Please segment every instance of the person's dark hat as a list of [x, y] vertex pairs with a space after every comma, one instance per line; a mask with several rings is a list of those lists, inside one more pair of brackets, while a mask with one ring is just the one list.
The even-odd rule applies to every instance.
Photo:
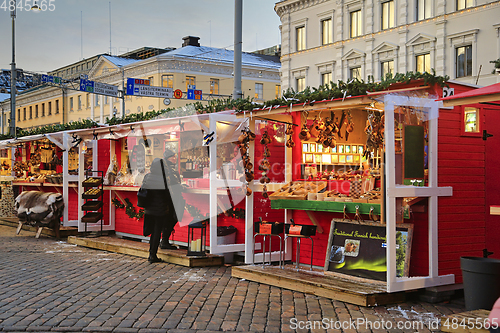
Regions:
[[163, 158], [166, 159], [170, 158], [171, 157], [176, 155], [177, 154], [173, 151], [167, 148], [166, 148], [163, 154]]

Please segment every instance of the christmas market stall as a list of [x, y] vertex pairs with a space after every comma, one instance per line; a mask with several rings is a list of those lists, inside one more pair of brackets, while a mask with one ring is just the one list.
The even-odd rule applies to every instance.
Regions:
[[[275, 265], [254, 265], [233, 267], [233, 276], [329, 297], [362, 305], [373, 305], [398, 300], [398, 292], [461, 283], [459, 256], [481, 252], [485, 245], [484, 220], [485, 199], [469, 194], [472, 187], [485, 188], [485, 176], [476, 173], [464, 176], [463, 172], [472, 171], [484, 164], [484, 145], [475, 129], [462, 120], [467, 111], [462, 108], [441, 108], [437, 98], [454, 91], [467, 91], [472, 87], [452, 82], [442, 85], [415, 80], [409, 83], [395, 84], [388, 90], [363, 93], [356, 96], [347, 92], [339, 98], [307, 98], [302, 94], [289, 95], [285, 106], [273, 105], [256, 110], [239, 113], [239, 117], [251, 121], [264, 120], [288, 123], [285, 157], [285, 183], [273, 182], [273, 169], [257, 158], [254, 164], [264, 169], [264, 175], [255, 175], [262, 181], [253, 183], [253, 194], [263, 193], [272, 209], [285, 212], [285, 219], [273, 219], [253, 213], [257, 222], [255, 233], [267, 250], [266, 240], [277, 234], [286, 240], [281, 248], [275, 243], [267, 256]], [[248, 252], [247, 263], [258, 263]], [[292, 265], [283, 265], [282, 258], [292, 261]], [[478, 126], [479, 117], [470, 120]]]

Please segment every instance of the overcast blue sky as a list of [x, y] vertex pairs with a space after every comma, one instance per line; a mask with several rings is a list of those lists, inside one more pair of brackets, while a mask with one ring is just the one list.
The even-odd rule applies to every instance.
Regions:
[[[35, 72], [47, 72], [80, 60], [97, 54], [110, 52], [110, 14], [109, 5], [111, 1], [111, 49], [113, 55], [119, 54], [145, 46], [152, 47], [181, 47], [183, 37], [189, 35], [201, 37], [200, 43], [205, 46], [233, 49], [234, 0], [148, 0], [144, 1], [130, 0], [52, 0], [54, 11], [17, 11], [16, 26], [16, 67]], [[277, 0], [243, 0], [243, 51], [252, 51], [280, 44], [279, 18], [274, 11], [274, 6]], [[4, 6], [0, 11], [0, 69], [10, 69], [12, 52], [10, 12]], [[16, 0], [25, 7], [29, 7], [25, 0]], [[1, 6], [5, 0], [0, 0]]]

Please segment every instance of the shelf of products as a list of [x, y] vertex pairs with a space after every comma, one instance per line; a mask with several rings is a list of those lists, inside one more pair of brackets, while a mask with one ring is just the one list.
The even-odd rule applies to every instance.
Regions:
[[364, 152], [364, 144], [338, 144], [334, 147], [325, 147], [322, 143], [306, 142], [302, 142], [302, 163], [310, 163], [328, 165], [359, 165], [361, 162], [361, 158]]
[[87, 223], [96, 223], [101, 221], [101, 234], [102, 236], [103, 220], [103, 171], [86, 171], [87, 178], [82, 182], [82, 186], [83, 186], [85, 190], [81, 197], [86, 201], [82, 206], [82, 210], [86, 214], [82, 217], [81, 222], [85, 224], [85, 235], [87, 232]]
[[380, 215], [380, 203], [371, 203], [349, 202], [321, 201], [305, 200], [275, 199], [277, 200], [271, 200], [271, 209], [285, 209], [304, 210], [313, 211], [336, 212], [340, 213], [344, 212], [344, 205], [346, 208], [346, 213], [356, 213], [356, 207], [358, 207], [360, 214], [370, 214], [370, 210], [373, 209], [372, 214]]

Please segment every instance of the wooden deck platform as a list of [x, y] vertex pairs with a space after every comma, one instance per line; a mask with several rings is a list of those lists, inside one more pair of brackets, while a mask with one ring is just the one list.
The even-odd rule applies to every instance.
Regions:
[[324, 297], [361, 306], [373, 306], [404, 302], [406, 294], [404, 292], [394, 293], [386, 293], [386, 282], [371, 281], [364, 279], [353, 278], [338, 274], [326, 274], [322, 271], [295, 270], [293, 266], [285, 266], [284, 270], [277, 266], [245, 265], [247, 266], [232, 266], [232, 276], [256, 282]]
[[[124, 254], [131, 255], [144, 258], [148, 258], [149, 254], [149, 244], [138, 241], [123, 239], [113, 236], [105, 236], [94, 238], [78, 237], [72, 236], [68, 238], [68, 243], [95, 249]], [[190, 267], [223, 266], [224, 262], [224, 256], [208, 254], [205, 256], [187, 256], [187, 250], [182, 249], [176, 250], [166, 250], [158, 249], [158, 257], [166, 262], [183, 266]]]
[[[78, 229], [75, 227], [65, 227], [61, 226], [59, 231], [60, 235], [60, 238], [66, 238], [70, 236], [74, 236], [78, 235]], [[19, 224], [19, 218], [0, 218], [0, 224], [9, 226], [17, 228]], [[54, 229], [46, 228], [44, 227], [41, 232], [41, 235], [53, 237], [56, 237]], [[23, 224], [22, 228], [20, 233], [22, 234], [22, 230], [31, 231], [37, 233], [37, 228], [29, 225]]]
[[456, 314], [452, 314], [445, 316], [441, 317], [441, 331], [445, 332], [460, 333], [488, 333], [490, 329], [485, 329], [484, 326], [491, 311], [480, 309]]

